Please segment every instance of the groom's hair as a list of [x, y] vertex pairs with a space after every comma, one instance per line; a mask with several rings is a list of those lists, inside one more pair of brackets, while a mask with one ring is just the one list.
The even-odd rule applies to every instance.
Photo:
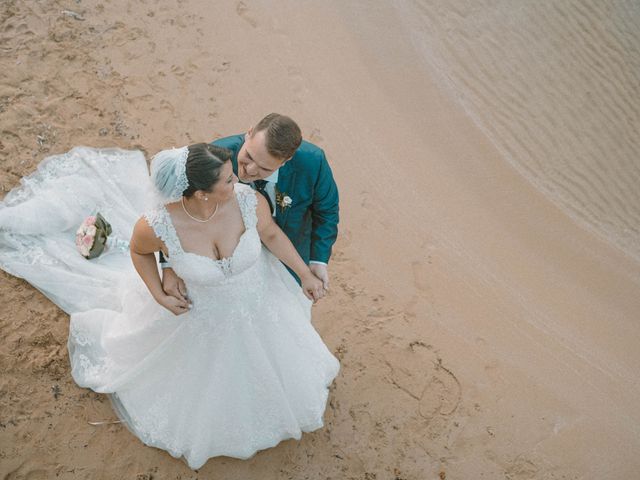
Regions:
[[189, 186], [182, 194], [187, 198], [191, 197], [196, 191], [200, 190], [210, 192], [219, 179], [221, 167], [232, 158], [233, 152], [227, 149], [210, 144], [201, 143], [190, 145], [185, 167], [186, 174]]
[[266, 148], [270, 155], [280, 159], [287, 160], [292, 157], [300, 145], [302, 140], [301, 130], [294, 120], [287, 116], [275, 113], [271, 113], [258, 122], [253, 129], [253, 134], [261, 131], [265, 131], [265, 136]]

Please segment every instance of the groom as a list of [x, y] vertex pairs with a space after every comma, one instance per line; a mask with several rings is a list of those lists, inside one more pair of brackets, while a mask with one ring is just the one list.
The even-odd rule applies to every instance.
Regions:
[[[266, 198], [276, 222], [288, 237], [302, 258], [318, 278], [322, 280], [326, 291], [329, 287], [328, 264], [332, 248], [337, 236], [337, 226], [339, 219], [338, 190], [329, 165], [322, 149], [302, 139], [300, 128], [291, 118], [275, 113], [266, 116], [244, 134], [236, 135], [213, 141], [214, 145], [226, 148], [233, 152], [233, 169], [241, 182], [249, 184]], [[163, 287], [167, 294], [186, 301], [186, 289], [181, 279], [168, 267], [163, 272]]]

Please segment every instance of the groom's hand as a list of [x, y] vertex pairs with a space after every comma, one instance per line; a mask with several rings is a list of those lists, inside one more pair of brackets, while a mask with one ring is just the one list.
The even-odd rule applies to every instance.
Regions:
[[184, 302], [189, 303], [186, 287], [182, 279], [170, 268], [166, 268], [162, 270], [162, 287], [166, 294], [174, 297]]
[[309, 267], [315, 276], [322, 281], [325, 292], [328, 292], [329, 288], [329, 278], [327, 265], [315, 263], [309, 263]]

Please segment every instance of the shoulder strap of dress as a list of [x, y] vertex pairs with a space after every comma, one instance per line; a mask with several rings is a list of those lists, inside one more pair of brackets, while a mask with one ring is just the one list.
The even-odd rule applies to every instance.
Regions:
[[169, 251], [170, 255], [178, 253], [182, 251], [178, 237], [167, 209], [163, 206], [160, 207], [145, 213], [143, 215], [147, 222], [152, 228], [157, 237], [163, 241]]
[[255, 228], [257, 224], [257, 219], [256, 210], [257, 202], [256, 193], [250, 186], [238, 183], [235, 187], [236, 193], [242, 216], [245, 228]]

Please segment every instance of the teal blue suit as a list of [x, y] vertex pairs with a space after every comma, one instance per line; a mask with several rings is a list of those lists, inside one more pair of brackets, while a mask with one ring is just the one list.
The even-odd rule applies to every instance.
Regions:
[[[314, 261], [328, 263], [331, 255], [332, 248], [337, 236], [337, 227], [339, 220], [339, 199], [338, 190], [329, 165], [322, 149], [303, 140], [295, 155], [279, 169], [276, 191], [283, 197], [288, 196], [292, 201], [290, 207], [276, 206], [275, 221], [291, 241], [305, 262]], [[244, 135], [236, 135], [212, 141], [214, 145], [226, 148], [233, 152], [233, 170], [237, 174], [237, 155], [244, 142]]]

